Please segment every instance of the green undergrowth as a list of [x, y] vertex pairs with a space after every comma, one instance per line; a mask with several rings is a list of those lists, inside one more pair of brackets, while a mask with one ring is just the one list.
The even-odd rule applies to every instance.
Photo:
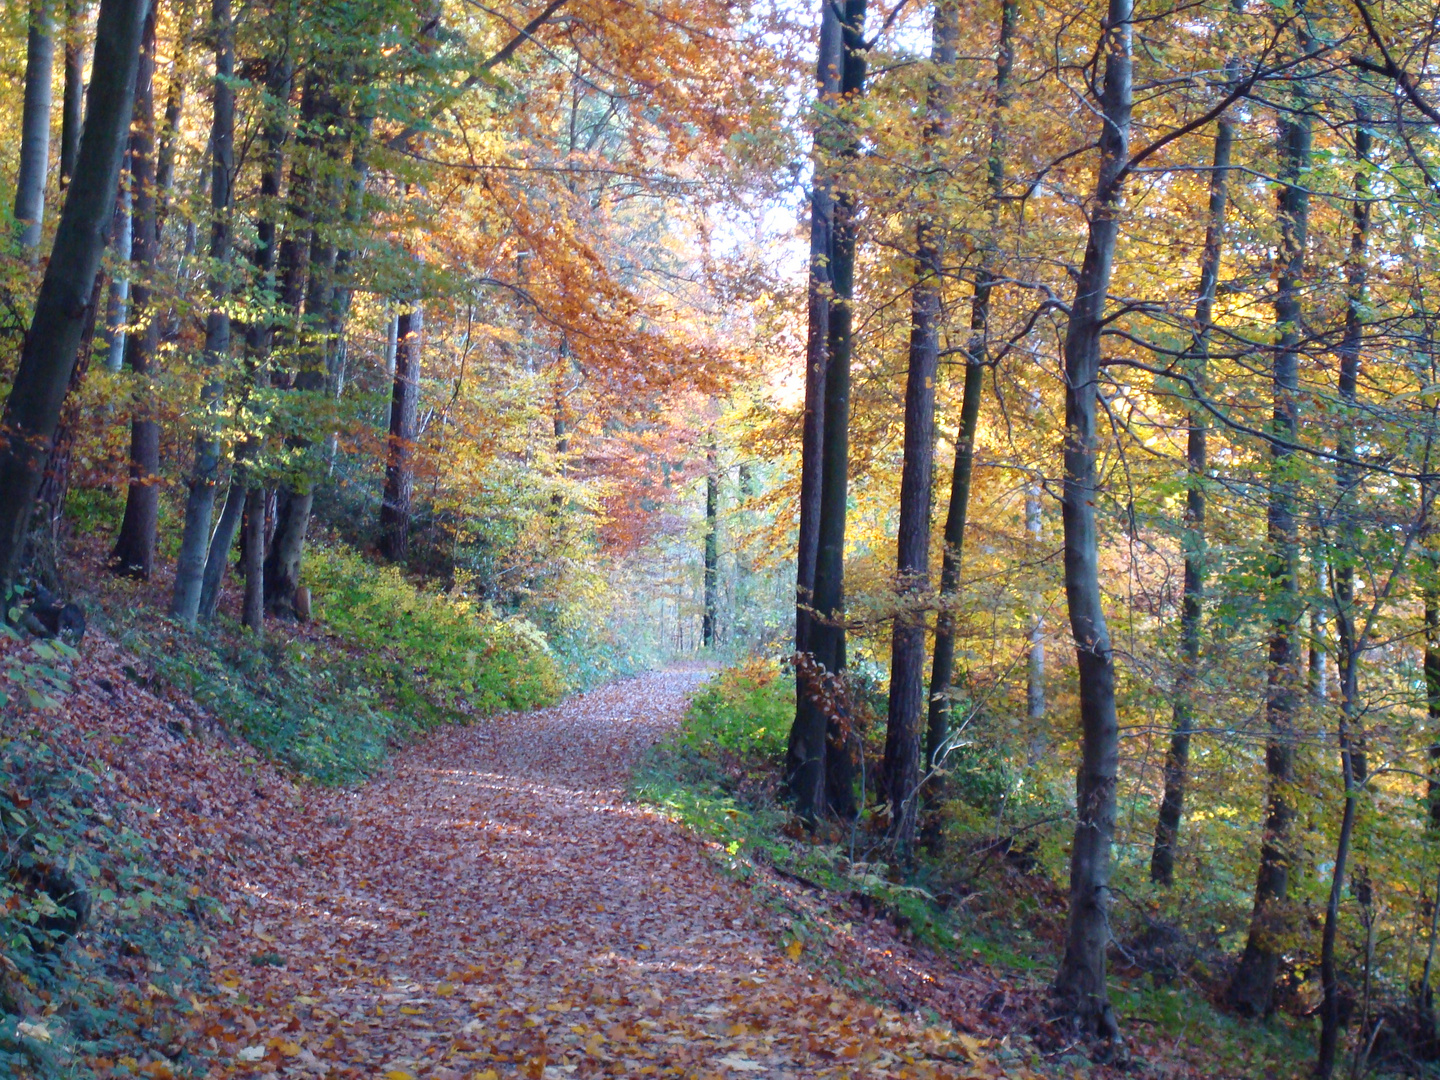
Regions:
[[131, 676], [154, 689], [191, 699], [264, 754], [303, 776], [329, 785], [356, 782], [377, 771], [391, 750], [438, 724], [466, 721], [503, 710], [523, 710], [552, 703], [567, 689], [543, 635], [521, 620], [503, 618], [464, 599], [424, 590], [393, 568], [375, 566], [350, 549], [332, 542], [313, 544], [307, 551], [302, 577], [312, 592], [313, 620], [305, 625], [269, 620], [263, 642], [222, 615], [212, 626], [189, 633], [136, 601], [147, 586], [114, 585], [105, 605], [111, 633], [143, 662]]
[[0, 1071], [16, 1076], [71, 1077], [137, 1074], [159, 1063], [165, 1075], [203, 1072], [193, 1050], [190, 999], [205, 988], [205, 930], [217, 909], [193, 886], [163, 870], [161, 857], [135, 827], [137, 816], [150, 812], [114, 797], [86, 742], [102, 736], [73, 727], [56, 704], [67, 690], [66, 656], [10, 641], [3, 689], [10, 702], [0, 713], [0, 861]]
[[[763, 888], [767, 879], [755, 869], [768, 866], [783, 875], [841, 894], [866, 896], [903, 923], [918, 939], [945, 949], [954, 945], [954, 935], [946, 914], [923, 886], [898, 879], [884, 863], [869, 860], [854, 836], [838, 832], [819, 838], [803, 833], [780, 801], [778, 787], [795, 700], [795, 680], [772, 661], [749, 660], [723, 670], [693, 698], [681, 728], [650, 751], [631, 780], [634, 797], [663, 810], [696, 833], [718, 844], [726, 870]], [[806, 947], [823, 932], [786, 910], [786, 939]], [[776, 897], [769, 898], [778, 911], [786, 906]]]
[[[796, 880], [828, 891], [834, 900], [857, 899], [960, 966], [981, 966], [1026, 994], [1043, 997], [1053, 976], [1064, 925], [1064, 810], [1048, 792], [1024, 816], [1044, 826], [1006, 825], [1020, 834], [1014, 843], [996, 848], [995, 793], [1013, 786], [995, 779], [989, 757], [979, 748], [955, 756], [949, 778], [950, 799], [936, 822], [944, 837], [942, 855], [926, 855], [903, 874], [876, 855], [883, 826], [869, 808], [855, 830], [807, 833], [786, 809], [778, 786], [794, 707], [795, 682], [773, 662], [750, 660], [723, 670], [694, 696], [681, 728], [647, 754], [632, 777], [632, 794], [712, 842], [723, 869], [750, 883], [777, 919], [783, 943], [840, 984], [872, 996], [886, 993], [846, 968], [827, 942], [830, 932], [782, 895]], [[1213, 1004], [1214, 985], [1185, 974], [1138, 971], [1118, 955], [1111, 981], [1112, 996], [1123, 1030], [1140, 1057], [1153, 1060], [1163, 1047], [1185, 1046], [1185, 1060], [1213, 1062], [1219, 1075], [1288, 1077], [1306, 1074], [1314, 1055], [1311, 1025], [1282, 1018], [1257, 1025], [1231, 1017]], [[1089, 1076], [1092, 1064], [1073, 1046], [1049, 1054], [1047, 1074]]]

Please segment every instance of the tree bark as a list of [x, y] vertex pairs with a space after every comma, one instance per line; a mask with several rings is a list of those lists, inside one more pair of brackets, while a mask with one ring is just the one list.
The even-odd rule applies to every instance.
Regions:
[[212, 28], [215, 38], [216, 73], [213, 102], [211, 203], [213, 215], [210, 250], [214, 270], [209, 285], [213, 305], [207, 317], [204, 362], [208, 370], [201, 401], [203, 413], [194, 443], [194, 466], [188, 486], [184, 525], [171, 605], [171, 614], [184, 625], [193, 627], [198, 616], [212, 517], [221, 446], [213, 428], [213, 413], [221, 392], [220, 367], [229, 355], [231, 326], [225, 303], [229, 289], [227, 266], [230, 257], [232, 190], [234, 163], [233, 29], [230, 0], [212, 0]]
[[[857, 207], [853, 193], [837, 191], [834, 202], [833, 299], [828, 318], [828, 360], [825, 382], [820, 504], [814, 596], [815, 616], [810, 629], [810, 653], [823, 669], [838, 676], [846, 666], [843, 575], [848, 487], [848, 431], [853, 312], [852, 308]], [[858, 813], [853, 781], [857, 772], [849, 717], [843, 694], [826, 720], [824, 791], [826, 810], [844, 820], [852, 819]], [[843, 51], [840, 93], [849, 101], [858, 98], [864, 91], [866, 70], [863, 31], [867, 0], [846, 0], [842, 37]], [[847, 157], [858, 154], [858, 144], [849, 136], [842, 152]]]
[[1281, 228], [1278, 281], [1274, 305], [1278, 335], [1273, 368], [1274, 403], [1270, 449], [1272, 475], [1267, 516], [1271, 619], [1266, 704], [1269, 731], [1266, 750], [1267, 810], [1247, 943], [1230, 985], [1231, 1004], [1243, 1015], [1262, 1016], [1270, 1012], [1285, 928], [1294, 812], [1289, 789], [1293, 779], [1295, 717], [1301, 692], [1300, 649], [1296, 633], [1299, 612], [1299, 539], [1295, 515], [1296, 485], [1290, 474], [1298, 424], [1297, 412], [1300, 297], [1308, 222], [1308, 191], [1301, 180], [1310, 163], [1312, 116], [1304, 100], [1294, 112], [1281, 115], [1279, 219]]
[[[833, 151], [832, 112], [840, 86], [842, 60], [842, 32], [835, 2], [822, 0], [817, 69], [816, 124], [812, 154], [814, 173], [811, 192], [810, 262], [807, 289], [808, 317], [798, 539], [795, 653], [809, 653], [820, 514], [821, 470], [830, 309], [833, 291], [834, 199], [830, 186], [828, 155]], [[826, 750], [825, 719], [808, 694], [803, 678], [797, 678], [796, 717], [789, 736], [785, 777], [799, 815], [811, 821], [824, 812], [824, 779]]]
[[242, 608], [242, 624], [253, 632], [257, 641], [264, 637], [264, 572], [266, 493], [264, 487], [252, 486], [247, 493], [245, 508], [245, 541], [243, 546], [244, 556], [245, 585]]
[[110, 232], [115, 249], [114, 256], [116, 269], [109, 283], [105, 328], [106, 358], [105, 367], [114, 374], [120, 372], [123, 367], [127, 336], [125, 328], [129, 318], [130, 286], [129, 264], [133, 256], [133, 206], [132, 181], [126, 174], [129, 170], [127, 153], [115, 204], [114, 217]]
[[[900, 607], [892, 631], [892, 659], [882, 783], [891, 809], [890, 840], [902, 862], [911, 859], [916, 839], [920, 780], [926, 629], [923, 611], [906, 610], [906, 603], [929, 591], [929, 555], [933, 506], [935, 381], [938, 375], [943, 241], [929, 207], [924, 208], [917, 219], [915, 269], [905, 402], [904, 439], [897, 546], [896, 592]], [[927, 117], [922, 139], [926, 170], [931, 172], [937, 144], [947, 139], [950, 128], [951, 79], [958, 50], [959, 14], [955, 0], [939, 0], [934, 4], [931, 61], [933, 67], [927, 91]]]
[[[1199, 665], [1206, 554], [1205, 530], [1207, 454], [1207, 415], [1197, 400], [1191, 402], [1187, 418], [1187, 497], [1182, 542], [1184, 554], [1183, 590], [1179, 626], [1180, 661], [1174, 691], [1171, 739], [1165, 766], [1164, 791], [1158, 815], [1150, 867], [1151, 882], [1168, 887], [1173, 883], [1175, 851], [1183, 812], [1191, 740], [1194, 732], [1194, 685]], [[1197, 331], [1187, 364], [1197, 395], [1205, 392], [1214, 304], [1224, 241], [1228, 180], [1235, 124], [1228, 115], [1219, 118], [1214, 143], [1206, 233], [1195, 318]]]
[[[977, 275], [971, 309], [971, 336], [967, 345], [960, 420], [956, 441], [944, 535], [937, 621], [929, 691], [925, 760], [932, 768], [941, 762], [950, 733], [950, 696], [954, 675], [955, 618], [953, 608], [959, 593], [976, 436], [988, 349], [986, 339], [995, 272], [994, 235], [986, 240], [986, 256]], [[1002, 0], [995, 82], [995, 110], [991, 122], [988, 168], [989, 224], [992, 235], [998, 227], [1000, 202], [1005, 180], [1005, 132], [1002, 113], [1010, 99], [1014, 36], [1019, 14], [1017, 0]]]
[[718, 642], [717, 626], [718, 608], [718, 563], [719, 559], [718, 532], [719, 477], [717, 470], [717, 449], [713, 439], [707, 449], [706, 500], [706, 525], [703, 556], [703, 595], [702, 644], [705, 649], [714, 649]]
[[61, 147], [59, 163], [59, 185], [62, 192], [67, 188], [74, 171], [80, 142], [84, 103], [85, 25], [83, 0], [66, 0], [66, 20], [64, 50], [64, 77], [62, 107]]
[[152, 293], [158, 255], [154, 96], [156, 13], [152, 4], [143, 33], [129, 152], [134, 204], [131, 251], [134, 271], [133, 301], [138, 329], [128, 338], [127, 359], [137, 378], [131, 433], [128, 492], [124, 516], [108, 561], [112, 570], [120, 575], [148, 581], [153, 571], [158, 517], [160, 428], [154, 417], [154, 403], [147, 384], [160, 339], [161, 319], [152, 308]]
[[202, 574], [200, 595], [197, 608], [197, 622], [210, 623], [216, 615], [230, 553], [247, 507], [249, 484], [248, 470], [238, 456], [219, 519], [210, 538]]
[[[1044, 619], [1041, 594], [1038, 588], [1033, 590], [1030, 599], [1031, 623], [1028, 635], [1027, 664], [1027, 718], [1034, 723], [1043, 719], [1046, 709]], [[1043, 509], [1041, 484], [1038, 479], [1033, 479], [1026, 485], [1025, 519], [1032, 552], [1038, 558], [1043, 537]], [[1038, 734], [1032, 730], [1032, 742]]]
[[28, 33], [19, 163], [14, 208], [20, 246], [36, 259], [42, 235], [48, 170], [53, 89], [54, 27], [52, 0], [31, 0]]
[[413, 494], [413, 459], [423, 341], [423, 307], [418, 300], [411, 310], [400, 316], [387, 457], [386, 481], [380, 517], [380, 551], [391, 562], [402, 562], [407, 558]]
[[1101, 345], [1100, 337], [1119, 226], [1123, 168], [1128, 158], [1132, 101], [1132, 0], [1110, 0], [1104, 31], [1105, 72], [1100, 104], [1103, 117], [1097, 186], [1090, 213], [1089, 236], [1064, 341], [1066, 420], [1062, 509], [1065, 589], [1077, 660], [1081, 729], [1081, 758], [1076, 787], [1077, 824], [1072, 845], [1068, 924], [1056, 989], [1061, 1004], [1084, 1035], [1113, 1038], [1118, 1031], [1107, 988], [1106, 952], [1110, 939], [1108, 896], [1115, 817], [1119, 743], [1113, 654], [1099, 581], [1097, 526], [1097, 406]]
[[1336, 440], [1337, 548], [1333, 564], [1337, 637], [1339, 648], [1341, 709], [1337, 737], [1340, 751], [1344, 804], [1323, 930], [1320, 967], [1322, 1002], [1316, 1077], [1326, 1080], [1333, 1074], [1341, 1030], [1339, 985], [1335, 953], [1340, 903], [1352, 844], [1360, 792], [1368, 773], [1358, 697], [1359, 662], [1366, 643], [1357, 634], [1355, 614], [1355, 570], [1358, 554], [1358, 521], [1356, 506], [1357, 469], [1351, 464], [1356, 454], [1357, 393], [1367, 293], [1368, 253], [1371, 208], [1368, 172], [1372, 139], [1367, 112], [1359, 106], [1356, 118], [1355, 148], [1357, 163], [1347, 283], [1346, 322], [1339, 353], [1338, 391], [1343, 413]]
[[104, 245], [130, 122], [141, 35], [148, 0], [101, 0], [85, 127], [75, 177], [69, 188], [21, 357], [0, 424], [9, 437], [0, 456], [0, 584], [9, 595], [23, 550], [34, 499], [46, 467], [65, 394], [77, 356]]

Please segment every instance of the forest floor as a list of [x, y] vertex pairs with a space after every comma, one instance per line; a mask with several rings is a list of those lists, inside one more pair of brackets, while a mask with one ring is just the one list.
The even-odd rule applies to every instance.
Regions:
[[196, 875], [228, 913], [209, 961], [215, 992], [196, 999], [198, 1034], [218, 1076], [346, 1076], [496, 1080], [501, 1077], [1026, 1077], [1034, 1074], [1013, 1059], [1002, 1068], [984, 1040], [866, 1000], [823, 979], [801, 962], [799, 945], [783, 946], [772, 912], [756, 904], [752, 890], [720, 871], [713, 848], [658, 813], [626, 801], [624, 788], [638, 756], [675, 726], [703, 673], [675, 669], [617, 682], [551, 708], [438, 731], [396, 755], [382, 776], [349, 791], [296, 785], [225, 737], [129, 667], [125, 654], [102, 640], [86, 646], [67, 711], [93, 731], [99, 725], [114, 792], [155, 807], [148, 829], [176, 866]]

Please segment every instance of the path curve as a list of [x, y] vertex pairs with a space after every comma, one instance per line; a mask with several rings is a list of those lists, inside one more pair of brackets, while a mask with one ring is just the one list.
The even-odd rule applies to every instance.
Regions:
[[615, 683], [548, 709], [440, 732], [398, 755], [388, 775], [351, 792], [305, 790], [289, 800], [270, 797], [262, 852], [231, 865], [228, 904], [235, 918], [212, 961], [223, 994], [205, 1032], [222, 1062], [216, 1073], [496, 1080], [500, 1077], [935, 1077], [1000, 1075], [964, 1058], [963, 1045], [832, 987], [786, 955], [742, 887], [719, 873], [700, 842], [660, 815], [624, 800], [625, 781], [639, 755], [675, 725], [702, 674], [673, 670]]

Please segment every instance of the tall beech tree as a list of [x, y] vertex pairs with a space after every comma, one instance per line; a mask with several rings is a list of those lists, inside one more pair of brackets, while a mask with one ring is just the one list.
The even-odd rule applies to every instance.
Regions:
[[971, 305], [970, 338], [966, 346], [961, 411], [956, 437], [948, 506], [943, 535], [943, 550], [939, 590], [940, 611], [937, 617], [928, 701], [925, 762], [934, 767], [943, 755], [950, 733], [950, 704], [955, 658], [955, 614], [952, 609], [959, 595], [977, 434], [988, 354], [987, 335], [997, 274], [995, 238], [1005, 181], [1005, 108], [1010, 102], [1016, 28], [1019, 16], [1018, 0], [1002, 0], [994, 86], [994, 109], [990, 123], [985, 214], [990, 234], [982, 242], [985, 255], [977, 273]]
[[1106, 954], [1111, 935], [1108, 910], [1119, 748], [1114, 658], [1100, 584], [1096, 506], [1099, 492], [1096, 459], [1100, 434], [1097, 416], [1102, 330], [1119, 229], [1124, 179], [1129, 157], [1133, 95], [1132, 70], [1133, 5], [1130, 0], [1110, 0], [1102, 34], [1104, 73], [1099, 105], [1102, 118], [1096, 191], [1090, 205], [1088, 237], [1064, 339], [1065, 419], [1062, 515], [1064, 534], [1064, 581], [1078, 672], [1080, 707], [1080, 761], [1076, 785], [1076, 826], [1071, 851], [1068, 922], [1056, 990], [1062, 1005], [1085, 1035], [1113, 1038], [1118, 1031], [1106, 981]]
[[138, 330], [127, 338], [126, 359], [138, 382], [131, 426], [128, 491], [124, 516], [109, 558], [112, 567], [117, 574], [147, 581], [153, 572], [159, 507], [160, 429], [148, 383], [160, 341], [162, 320], [153, 303], [159, 251], [154, 79], [157, 13], [153, 5], [145, 24], [129, 150], [134, 206], [132, 224], [133, 300]]
[[[1271, 470], [1267, 525], [1270, 630], [1265, 711], [1269, 734], [1266, 749], [1267, 808], [1247, 943], [1230, 983], [1231, 1004], [1244, 1015], [1263, 1016], [1270, 1012], [1287, 922], [1287, 898], [1294, 855], [1291, 831], [1295, 815], [1292, 790], [1296, 737], [1295, 724], [1303, 688], [1297, 625], [1300, 615], [1300, 542], [1296, 511], [1297, 483], [1293, 474], [1299, 426], [1299, 351], [1304, 332], [1301, 323], [1310, 194], [1304, 178], [1310, 165], [1314, 105], [1301, 84], [1296, 84], [1294, 106], [1278, 114], [1280, 189], [1277, 208], [1280, 231], [1274, 309], [1277, 343], [1273, 355], [1273, 413], [1269, 439]], [[1295, 31], [1301, 55], [1313, 50], [1313, 42], [1303, 22], [1297, 22]]]
[[220, 460], [220, 442], [216, 435], [212, 414], [221, 393], [221, 366], [229, 358], [231, 327], [226, 301], [229, 290], [233, 189], [235, 166], [234, 30], [229, 0], [212, 0], [211, 29], [214, 38], [215, 74], [212, 102], [211, 234], [209, 252], [212, 267], [208, 288], [212, 305], [207, 315], [203, 360], [207, 372], [201, 395], [201, 411], [194, 440], [192, 472], [188, 480], [183, 530], [171, 603], [171, 616], [192, 627], [198, 618]]
[[[797, 553], [797, 597], [794, 644], [797, 655], [811, 651], [811, 629], [821, 504], [826, 371], [829, 363], [829, 325], [834, 286], [834, 208], [830, 156], [834, 149], [833, 114], [841, 85], [842, 37], [840, 10], [829, 0], [821, 0], [817, 59], [810, 206], [810, 250], [807, 289], [807, 327]], [[797, 679], [796, 717], [789, 735], [784, 775], [800, 816], [812, 820], [825, 811], [824, 780], [827, 752], [826, 721], [803, 679]]]
[[[1234, 138], [1233, 114], [1226, 113], [1216, 122], [1205, 231], [1195, 312], [1195, 338], [1187, 358], [1187, 375], [1195, 387], [1186, 417], [1186, 499], [1183, 539], [1183, 580], [1179, 628], [1180, 658], [1174, 686], [1173, 727], [1165, 765], [1163, 794], [1158, 814], [1150, 866], [1151, 881], [1166, 886], [1173, 884], [1175, 852], [1181, 822], [1195, 720], [1195, 683], [1200, 659], [1206, 556], [1205, 523], [1208, 415], [1198, 397], [1208, 393], [1208, 367], [1213, 328], [1213, 313], [1224, 245], [1229, 176]], [[1232, 86], [1239, 74], [1233, 61], [1228, 72]]]
[[[1368, 110], [1361, 104], [1356, 109], [1354, 140], [1355, 173], [1349, 257], [1346, 269], [1346, 303], [1344, 329], [1338, 353], [1338, 399], [1344, 414], [1336, 439], [1333, 567], [1340, 702], [1337, 736], [1344, 801], [1326, 907], [1320, 957], [1321, 1019], [1316, 1075], [1326, 1079], [1334, 1073], [1341, 1031], [1340, 984], [1336, 953], [1341, 892], [1344, 888], [1360, 799], [1368, 771], [1359, 684], [1360, 666], [1373, 624], [1373, 616], [1357, 618], [1356, 573], [1360, 560], [1357, 488], [1362, 478], [1356, 466], [1356, 425], [1360, 422], [1358, 396], [1367, 295], [1369, 244], [1372, 215], [1369, 171], [1373, 141]], [[1407, 538], [1406, 550], [1426, 515], [1422, 506], [1422, 518]]]
[[9, 596], [18, 570], [34, 501], [44, 473], [90, 307], [129, 129], [147, 0], [102, 0], [98, 17], [95, 52], [75, 176], [69, 186], [26, 340], [0, 423], [8, 436], [0, 458], [0, 582]]
[[[942, 313], [943, 246], [930, 204], [921, 206], [915, 228], [915, 284], [912, 291], [910, 340], [905, 397], [904, 444], [901, 480], [896, 583], [900, 604], [892, 632], [891, 676], [883, 773], [884, 788], [890, 805], [892, 842], [903, 859], [911, 854], [917, 830], [923, 727], [926, 629], [923, 610], [906, 607], [908, 599], [928, 593], [935, 438], [935, 384], [938, 375]], [[934, 180], [936, 148], [949, 137], [952, 87], [960, 33], [958, 5], [952, 0], [937, 0], [933, 11], [931, 65], [922, 148], [922, 183]]]
[[[858, 204], [854, 194], [842, 186], [835, 192], [832, 257], [833, 299], [828, 317], [828, 360], [825, 373], [824, 418], [822, 436], [820, 513], [818, 526], [813, 618], [810, 629], [810, 653], [819, 669], [838, 678], [846, 667], [846, 637], [844, 625], [844, 566], [849, 464], [850, 370], [853, 347], [853, 304]], [[824, 806], [840, 819], [854, 818], [857, 808], [854, 780], [856, 767], [848, 704], [844, 691], [826, 696], [825, 711]], [[865, 91], [867, 60], [864, 33], [867, 0], [846, 0], [842, 30], [842, 63], [840, 95], [851, 104]], [[844, 139], [840, 157], [853, 160], [859, 153], [858, 139], [852, 131]], [[821, 689], [812, 685], [808, 690], [818, 697]]]

